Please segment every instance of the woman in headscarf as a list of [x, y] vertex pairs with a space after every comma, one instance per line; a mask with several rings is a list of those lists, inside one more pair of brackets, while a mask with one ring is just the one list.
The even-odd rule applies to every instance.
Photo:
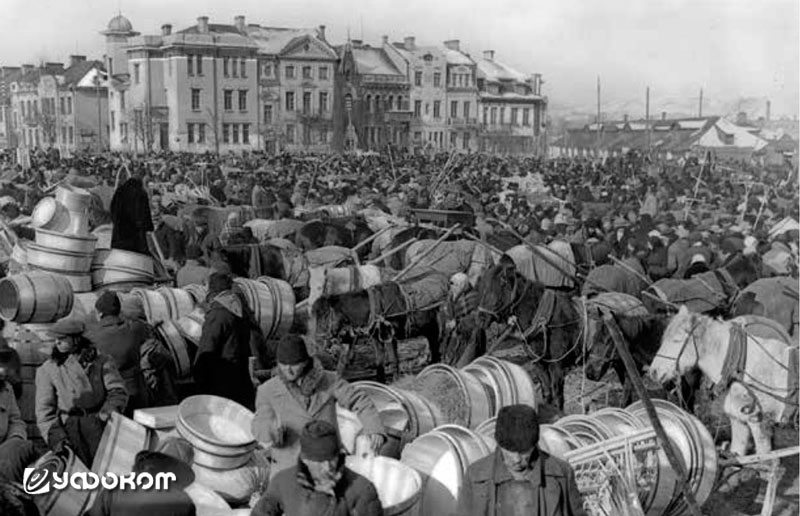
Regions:
[[35, 381], [36, 387], [35, 411], [38, 427], [50, 448], [56, 450], [68, 444], [85, 465], [91, 465], [107, 422], [113, 412], [122, 413], [127, 405], [128, 397], [124, 382], [112, 358], [99, 352], [82, 334], [84, 330], [82, 322], [63, 318], [48, 329], [55, 342], [51, 357], [37, 369]]

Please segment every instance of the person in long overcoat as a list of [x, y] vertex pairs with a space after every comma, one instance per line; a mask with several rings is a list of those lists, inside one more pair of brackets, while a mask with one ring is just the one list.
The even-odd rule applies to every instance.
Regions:
[[201, 393], [215, 395], [230, 399], [252, 410], [255, 398], [255, 388], [249, 375], [249, 357], [257, 355], [261, 338], [260, 331], [251, 321], [247, 313], [247, 306], [233, 288], [233, 279], [230, 274], [218, 271], [209, 276], [207, 302], [209, 306], [206, 313], [193, 369], [193, 377]]
[[293, 466], [280, 472], [269, 484], [267, 492], [258, 502], [251, 512], [251, 516], [319, 516], [324, 515], [347, 516], [381, 516], [384, 512], [375, 487], [369, 480], [346, 467], [336, 427], [325, 421], [312, 420], [304, 426], [299, 437], [300, 445], [299, 458]]
[[322, 420], [337, 426], [336, 404], [357, 414], [363, 426], [362, 434], [369, 437], [372, 450], [377, 451], [385, 442], [384, 429], [377, 411], [369, 397], [358, 391], [334, 372], [323, 370], [321, 364], [310, 356], [301, 337], [294, 335], [279, 341], [276, 355], [278, 374], [261, 385], [257, 390], [255, 417], [252, 424], [253, 435], [260, 442], [271, 449], [273, 463], [270, 474], [272, 478], [281, 470], [295, 465], [300, 449], [300, 435], [305, 424], [314, 419]]
[[67, 443], [84, 464], [91, 465], [107, 422], [113, 412], [122, 413], [127, 405], [128, 397], [124, 382], [112, 358], [99, 352], [83, 335], [84, 324], [73, 319], [62, 319], [53, 324], [48, 331], [55, 340], [52, 356], [37, 369], [35, 379], [36, 390], [35, 409], [37, 424], [41, 434], [52, 450], [59, 450]]
[[27, 439], [26, 425], [21, 416], [11, 384], [7, 382], [4, 369], [0, 366], [0, 485], [4, 482], [22, 482], [24, 469], [36, 458], [36, 451], [32, 442]]
[[497, 447], [495, 452], [469, 466], [465, 483], [459, 493], [456, 511], [450, 516], [586, 516], [573, 472], [569, 464], [546, 453], [538, 448], [539, 430], [538, 418], [534, 409], [526, 405], [512, 405], [501, 408], [497, 417], [495, 436]]
[[117, 189], [112, 199], [110, 209], [113, 226], [111, 248], [120, 249], [142, 254], [149, 254], [149, 247], [147, 241], [147, 232], [153, 231], [154, 227], [152, 221], [148, 196], [141, 179], [137, 177], [131, 177]]

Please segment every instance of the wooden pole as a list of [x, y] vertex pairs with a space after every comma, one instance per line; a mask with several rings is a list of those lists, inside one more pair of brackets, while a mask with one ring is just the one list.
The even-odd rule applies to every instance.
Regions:
[[623, 362], [636, 391], [646, 410], [649, 419], [653, 427], [672, 468], [678, 477], [678, 484], [683, 493], [690, 514], [694, 516], [703, 516], [689, 483], [688, 476], [681, 458], [677, 453], [668, 437], [645, 387], [641, 377], [620, 330], [611, 312], [605, 308], [601, 308], [603, 319], [609, 331], [617, 351]]
[[647, 152], [649, 156], [651, 145], [650, 122], [650, 90], [649, 85], [646, 90], [646, 136]]
[[380, 236], [395, 226], [390, 225], [383, 228], [371, 235], [366, 239], [354, 246], [351, 250], [353, 253], [357, 252], [361, 248], [372, 242]]
[[596, 133], [596, 152], [599, 152], [601, 129], [601, 89], [600, 78], [598, 74], [597, 79], [597, 98]]
[[460, 224], [454, 224], [449, 230], [418, 256], [400, 272], [393, 277], [391, 281], [396, 282], [406, 274], [426, 257], [458, 228], [460, 227]]
[[415, 237], [403, 243], [378, 257], [371, 260], [367, 262], [367, 265], [374, 265], [380, 262], [402, 250], [419, 240]]
[[625, 269], [633, 274], [642, 280], [648, 285], [652, 285], [653, 283], [651, 279], [637, 271], [632, 267], [625, 263], [623, 261], [612, 255], [609, 255], [609, 258], [617, 265]]

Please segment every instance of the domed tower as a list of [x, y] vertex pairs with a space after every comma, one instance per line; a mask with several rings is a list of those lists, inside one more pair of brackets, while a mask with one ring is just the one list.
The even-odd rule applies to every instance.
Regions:
[[131, 23], [123, 14], [119, 14], [110, 20], [106, 30], [101, 32], [106, 38], [106, 53], [107, 57], [106, 68], [110, 76], [128, 73], [127, 60], [127, 54], [125, 48], [128, 44], [130, 38], [137, 36], [139, 33], [134, 31]]

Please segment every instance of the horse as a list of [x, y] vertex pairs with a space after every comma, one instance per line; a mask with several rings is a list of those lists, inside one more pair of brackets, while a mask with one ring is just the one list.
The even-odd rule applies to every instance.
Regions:
[[503, 256], [498, 264], [488, 269], [478, 283], [480, 324], [484, 329], [492, 322], [506, 323], [511, 317], [511, 322], [522, 334], [525, 350], [531, 358], [536, 375], [540, 378], [545, 401], [562, 409], [564, 404], [563, 396], [565, 369], [574, 365], [580, 356], [582, 329], [581, 316], [569, 295], [564, 292], [547, 289], [543, 284], [529, 280], [517, 270], [510, 258]]
[[[308, 329], [308, 337], [319, 343], [324, 343], [324, 351], [340, 345], [351, 350], [359, 341], [366, 339], [374, 348], [377, 380], [383, 383], [387, 380], [387, 357], [396, 364], [395, 373], [400, 372], [398, 341], [415, 337], [423, 337], [427, 340], [432, 363], [440, 362], [438, 306], [447, 298], [448, 277], [434, 273], [403, 282], [390, 282], [355, 292], [321, 297], [313, 304]], [[339, 372], [343, 374], [347, 366], [348, 352], [339, 359]]]
[[800, 305], [797, 292], [797, 280], [790, 277], [784, 276], [782, 277], [762, 278], [749, 285], [741, 291], [734, 301], [731, 311], [731, 316], [736, 316], [749, 314], [765, 316], [778, 322], [792, 336], [800, 336]]
[[740, 290], [759, 279], [761, 268], [758, 256], [746, 256], [739, 253], [721, 267], [712, 271], [702, 273], [686, 280], [666, 278], [656, 282], [645, 290], [643, 300], [648, 309], [652, 313], [673, 312], [673, 305], [685, 305], [694, 312], [712, 315], [724, 315]]
[[[327, 246], [338, 246], [352, 248], [359, 242], [369, 237], [372, 233], [363, 219], [354, 218], [345, 224], [330, 221], [316, 220], [308, 222], [298, 230], [295, 236], [295, 245], [302, 251], [312, 250]], [[361, 249], [359, 253], [360, 258], [366, 258], [370, 249]]]
[[649, 376], [662, 384], [676, 378], [696, 366], [715, 384], [715, 392], [724, 395], [724, 411], [730, 419], [732, 436], [730, 451], [738, 456], [746, 454], [752, 436], [757, 454], [771, 452], [773, 424], [793, 420], [797, 415], [798, 365], [798, 348], [778, 339], [756, 337], [746, 332], [738, 324], [691, 312], [683, 305], [665, 329], [662, 342], [649, 369]]
[[[419, 240], [428, 239], [439, 239], [440, 233], [432, 229], [418, 226], [413, 226], [402, 230], [396, 234], [391, 238], [391, 242], [388, 249], [394, 249], [412, 239], [415, 238]], [[401, 251], [394, 254], [387, 258], [384, 262], [386, 267], [400, 271], [405, 267], [405, 253]]]
[[[616, 264], [603, 264], [591, 270], [588, 274], [581, 290], [582, 294], [588, 297], [605, 292], [615, 292], [627, 294], [637, 298], [641, 298], [642, 292], [648, 285], [643, 278], [646, 274], [638, 258], [629, 258], [623, 261], [628, 267]], [[638, 276], [633, 270], [641, 274]]]

